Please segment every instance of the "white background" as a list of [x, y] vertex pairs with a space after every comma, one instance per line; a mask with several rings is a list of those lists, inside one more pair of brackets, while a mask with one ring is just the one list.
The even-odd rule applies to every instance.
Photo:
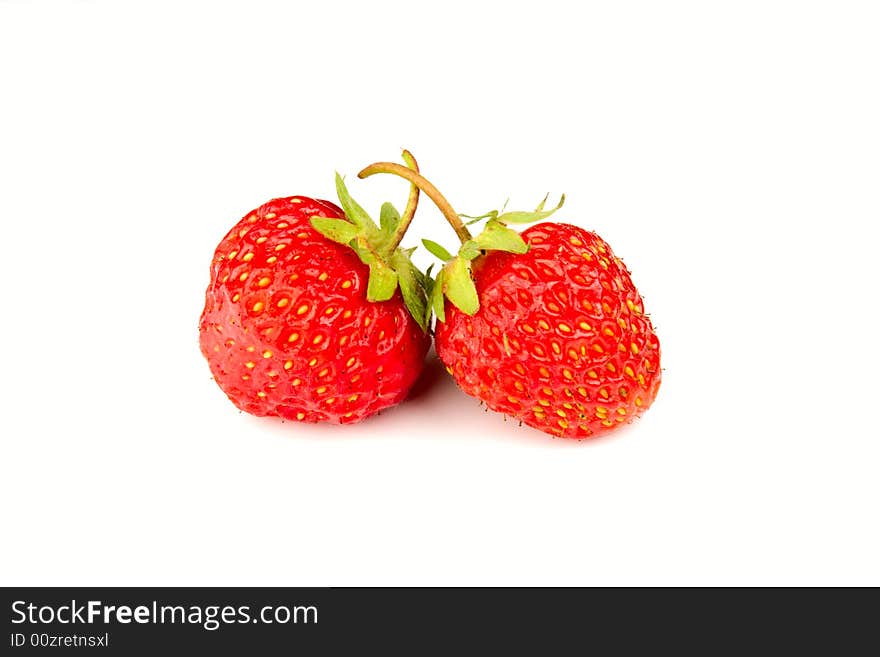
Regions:
[[[878, 509], [877, 225], [880, 220], [880, 20], [872, 2], [543, 2], [174, 3], [0, 2], [0, 267], [3, 315], [0, 583], [8, 585], [880, 584]], [[215, 385], [197, 347], [197, 325], [214, 245], [241, 215], [272, 197], [295, 194], [333, 198], [333, 170], [348, 174], [353, 193], [373, 212], [388, 198], [402, 206], [408, 188], [396, 178], [353, 179], [369, 161], [397, 158], [405, 145], [461, 212], [480, 213], [505, 201], [526, 210], [548, 191], [569, 194], [559, 218], [599, 232], [629, 264], [661, 339], [665, 380], [656, 404], [641, 420], [612, 439], [580, 443], [560, 441], [483, 412], [433, 363], [411, 402], [354, 427], [298, 426], [240, 415]], [[451, 244], [453, 235], [426, 201], [412, 231]]]

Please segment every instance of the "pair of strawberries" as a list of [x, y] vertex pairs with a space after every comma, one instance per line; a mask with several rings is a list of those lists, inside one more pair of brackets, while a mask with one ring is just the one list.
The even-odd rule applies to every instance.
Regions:
[[[354, 423], [404, 400], [421, 371], [431, 340], [432, 315], [436, 315], [434, 338], [438, 355], [462, 390], [501, 412], [549, 434], [571, 438], [593, 437], [629, 421], [651, 406], [660, 385], [659, 343], [627, 268], [598, 235], [569, 224], [544, 222], [561, 205], [545, 211], [543, 202], [534, 212], [490, 212], [469, 222], [486, 221], [483, 230], [474, 236], [438, 190], [420, 174], [414, 158], [404, 151], [406, 166], [381, 161], [362, 170], [359, 178], [385, 172], [406, 178], [411, 184], [408, 202], [402, 216], [390, 203], [383, 204], [378, 225], [352, 198], [337, 175], [339, 204], [301, 196], [273, 199], [242, 218], [216, 248], [200, 326], [200, 345], [217, 383], [235, 405], [249, 413], [306, 422]], [[399, 247], [416, 211], [420, 191], [436, 203], [462, 242], [456, 254], [427, 239], [425, 247], [444, 263], [435, 276], [417, 269], [409, 258], [413, 250]], [[541, 221], [518, 234], [509, 225]]]

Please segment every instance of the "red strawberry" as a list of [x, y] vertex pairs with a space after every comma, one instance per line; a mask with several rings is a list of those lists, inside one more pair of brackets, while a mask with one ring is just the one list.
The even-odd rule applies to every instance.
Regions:
[[474, 238], [436, 188], [418, 174], [391, 163], [377, 163], [361, 171], [361, 178], [377, 173], [393, 173], [411, 181], [436, 202], [463, 242], [457, 257], [427, 239], [424, 246], [446, 263], [435, 280], [431, 298], [438, 320], [435, 330], [436, 351], [461, 388], [496, 410], [552, 435], [583, 439], [611, 430], [644, 412], [654, 400], [660, 384], [660, 345], [627, 268], [598, 235], [569, 224], [540, 223], [519, 234], [507, 227], [507, 223], [523, 223], [545, 219], [563, 204], [545, 212], [543, 203], [533, 212], [490, 213], [476, 219], [489, 219], [483, 232]]
[[408, 253], [391, 244], [401, 219], [389, 204], [383, 205], [382, 230], [348, 196], [339, 178], [340, 198], [348, 213], [330, 202], [297, 196], [272, 200], [245, 216], [226, 236], [216, 249], [200, 327], [200, 347], [218, 384], [236, 406], [252, 414], [310, 422], [353, 423], [402, 401], [419, 375], [431, 340], [420, 324], [425, 322], [424, 293], [414, 318], [404, 301], [420, 295], [412, 286], [422, 280], [410, 263]]
[[436, 326], [436, 349], [442, 361], [464, 391], [484, 401], [493, 410], [505, 413], [549, 434], [585, 439], [636, 417], [653, 402], [660, 384], [659, 344], [640, 297], [625, 266], [598, 235], [568, 224], [541, 223], [525, 230], [521, 236], [531, 246], [526, 254], [492, 251], [474, 260], [473, 271], [480, 309], [471, 316], [447, 301], [444, 320]]

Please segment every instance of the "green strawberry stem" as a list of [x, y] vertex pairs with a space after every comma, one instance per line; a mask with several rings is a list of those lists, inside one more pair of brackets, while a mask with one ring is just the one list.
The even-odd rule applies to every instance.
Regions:
[[462, 244], [472, 239], [472, 235], [452, 206], [435, 186], [414, 169], [398, 164], [390, 162], [378, 162], [368, 166], [358, 173], [358, 177], [362, 179], [381, 173], [396, 175], [409, 181], [414, 187], [418, 189], [432, 200], [452, 227]]
[[[420, 189], [417, 185], [411, 183], [410, 191], [405, 208], [395, 231], [390, 241], [384, 250], [386, 256], [390, 256], [399, 246], [409, 227], [415, 214], [418, 205]], [[404, 149], [402, 153], [402, 157], [406, 164], [408, 169], [418, 174], [419, 170], [418, 163], [410, 151]]]

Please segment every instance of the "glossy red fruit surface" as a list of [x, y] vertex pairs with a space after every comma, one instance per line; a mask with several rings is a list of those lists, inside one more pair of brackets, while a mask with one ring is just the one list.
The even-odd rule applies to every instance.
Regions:
[[542, 431], [561, 437], [584, 438], [596, 436], [631, 420], [652, 405], [660, 384], [660, 345], [627, 268], [598, 235], [569, 224], [540, 223], [525, 230], [521, 235], [531, 247], [525, 255], [492, 250], [472, 263], [480, 307], [475, 316], [468, 316], [446, 301], [444, 322], [436, 322], [436, 346], [439, 356], [462, 389], [491, 407]]
[[344, 212], [332, 202], [297, 196], [272, 200], [242, 218], [218, 245], [211, 266], [211, 278], [200, 323], [200, 347], [219, 386], [239, 409], [260, 416], [276, 416], [297, 421], [348, 423], [358, 421], [402, 401], [421, 372], [430, 339], [414, 321], [401, 300], [399, 291], [388, 301], [370, 303], [366, 297], [369, 269], [349, 247], [330, 241], [315, 231], [308, 221], [313, 216], [344, 218]]

